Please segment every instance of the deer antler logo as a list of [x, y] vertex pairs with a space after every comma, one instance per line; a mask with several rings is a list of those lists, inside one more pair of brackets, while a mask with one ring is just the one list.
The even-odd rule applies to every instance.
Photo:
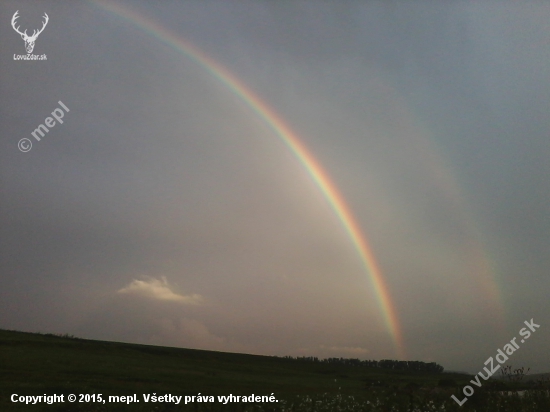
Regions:
[[16, 11], [12, 18], [11, 24], [15, 31], [20, 34], [22, 38], [25, 42], [25, 46], [28, 54], [32, 53], [35, 45], [35, 42], [39, 34], [43, 31], [47, 24], [49, 20], [48, 14], [44, 13], [45, 20], [41, 29], [39, 30], [34, 30], [32, 36], [28, 36], [26, 32], [21, 32], [17, 26], [16, 28], [16, 21], [18, 17], [18, 11]]

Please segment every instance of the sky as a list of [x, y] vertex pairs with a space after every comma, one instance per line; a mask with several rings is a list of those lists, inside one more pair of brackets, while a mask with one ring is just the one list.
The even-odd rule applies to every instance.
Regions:
[[[85, 338], [266, 355], [418, 360], [439, 363], [448, 370], [476, 373], [502, 348], [531, 320], [541, 326], [510, 355], [507, 365], [531, 367], [531, 372], [549, 372], [550, 208], [550, 5], [544, 2], [240, 1], [7, 1], [0, 3], [0, 55], [0, 328], [45, 333], [66, 333]], [[17, 10], [20, 31], [40, 29], [46, 12], [49, 22], [37, 38], [32, 54], [48, 56], [46, 60], [28, 61], [13, 57], [27, 54], [24, 41], [9, 23]], [[55, 112], [61, 119], [38, 141], [31, 133]]]

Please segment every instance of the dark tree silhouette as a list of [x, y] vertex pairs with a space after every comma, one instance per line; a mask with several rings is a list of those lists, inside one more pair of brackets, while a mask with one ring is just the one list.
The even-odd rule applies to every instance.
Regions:
[[320, 359], [316, 357], [296, 357], [286, 356], [283, 358], [297, 361], [312, 362], [335, 365], [340, 365], [361, 367], [378, 368], [389, 369], [403, 371], [428, 372], [435, 373], [441, 373], [445, 369], [440, 365], [434, 362], [427, 363], [420, 361], [406, 361], [390, 360], [386, 359], [378, 361], [374, 360], [362, 360], [350, 358], [330, 358]]

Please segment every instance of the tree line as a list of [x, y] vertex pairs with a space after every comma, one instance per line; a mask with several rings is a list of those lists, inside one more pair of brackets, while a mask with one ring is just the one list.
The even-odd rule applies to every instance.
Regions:
[[377, 361], [375, 360], [364, 360], [349, 358], [329, 358], [321, 359], [312, 356], [308, 357], [304, 356], [300, 357], [285, 356], [282, 358], [286, 359], [319, 363], [334, 365], [340, 365], [362, 367], [379, 368], [403, 371], [428, 372], [440, 373], [444, 371], [444, 367], [434, 362], [410, 361], [403, 361], [386, 359]]

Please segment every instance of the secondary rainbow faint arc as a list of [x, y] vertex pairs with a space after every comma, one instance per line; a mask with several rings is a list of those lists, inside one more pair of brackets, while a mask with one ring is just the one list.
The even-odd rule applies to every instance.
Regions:
[[405, 359], [405, 349], [400, 326], [396, 311], [392, 303], [388, 289], [383, 278], [382, 273], [367, 239], [361, 230], [345, 200], [317, 161], [295, 134], [275, 112], [252, 91], [220, 64], [199, 50], [187, 41], [174, 35], [158, 24], [127, 8], [95, 0], [93, 3], [108, 11], [132, 22], [193, 60], [226, 86], [236, 95], [272, 129], [297, 158], [320, 189], [350, 237], [372, 281], [383, 315], [386, 326], [390, 333], [396, 348], [397, 354], [401, 359]]

